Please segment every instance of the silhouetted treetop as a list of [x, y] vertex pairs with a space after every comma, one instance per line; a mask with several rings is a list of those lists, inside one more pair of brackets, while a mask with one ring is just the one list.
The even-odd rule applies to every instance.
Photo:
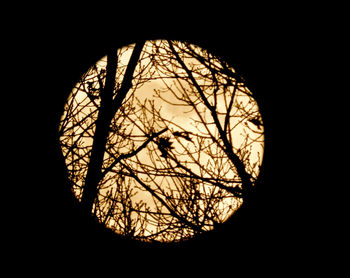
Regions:
[[139, 42], [119, 49], [114, 49], [87, 71], [73, 89], [66, 103], [59, 130], [60, 140], [72, 191], [83, 207], [100, 222], [117, 233], [136, 240], [169, 242], [183, 240], [213, 229], [217, 224], [225, 222], [242, 204], [252, 189], [259, 174], [264, 145], [264, 130], [262, 118], [252, 93], [244, 84], [244, 79], [226, 62], [208, 51], [189, 43], [165, 40]]

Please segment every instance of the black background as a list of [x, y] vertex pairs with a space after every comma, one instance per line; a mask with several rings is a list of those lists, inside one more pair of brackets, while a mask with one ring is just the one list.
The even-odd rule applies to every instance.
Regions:
[[[40, 22], [27, 29], [20, 38], [18, 54], [21, 58], [17, 68], [25, 83], [20, 87], [21, 105], [19, 109], [23, 112], [12, 117], [22, 128], [15, 128], [13, 140], [20, 155], [24, 149], [29, 150], [23, 163], [25, 169], [23, 173], [14, 172], [11, 176], [20, 186], [14, 188], [23, 205], [13, 220], [17, 224], [15, 257], [23, 256], [57, 268], [66, 268], [71, 265], [86, 269], [112, 268], [119, 269], [128, 265], [137, 270], [139, 265], [155, 268], [158, 264], [170, 269], [191, 266], [198, 268], [244, 270], [265, 268], [274, 270], [277, 265], [289, 270], [309, 264], [309, 256], [318, 252], [319, 247], [315, 234], [319, 211], [311, 202], [316, 184], [314, 178], [316, 170], [312, 170], [315, 164], [314, 148], [317, 141], [314, 136], [315, 116], [310, 110], [310, 102], [315, 106], [314, 98], [317, 93], [313, 87], [312, 69], [314, 65], [315, 35], [316, 30], [297, 23], [295, 17], [284, 18], [283, 14], [278, 17], [258, 19], [248, 24], [246, 20], [233, 19], [232, 15], [225, 15], [226, 20], [219, 18], [201, 21], [195, 18], [184, 19], [181, 24], [170, 23], [164, 18], [143, 19], [133, 25], [112, 21], [107, 24], [103, 19], [93, 24], [85, 18], [77, 20], [61, 18], [45, 28], [45, 21]], [[60, 158], [57, 132], [58, 122], [68, 95], [77, 80], [88, 67], [102, 57], [110, 47], [119, 48], [140, 39], [163, 39], [185, 40], [198, 45], [224, 57], [246, 79], [248, 87], [255, 95], [262, 114], [265, 127], [265, 153], [260, 177], [255, 192], [244, 207], [222, 227], [199, 238], [179, 244], [143, 244], [136, 242], [128, 242], [96, 224], [80, 212], [65, 182], [63, 162]], [[19, 164], [16, 155], [14, 163]], [[11, 102], [16, 106], [18, 100]]]

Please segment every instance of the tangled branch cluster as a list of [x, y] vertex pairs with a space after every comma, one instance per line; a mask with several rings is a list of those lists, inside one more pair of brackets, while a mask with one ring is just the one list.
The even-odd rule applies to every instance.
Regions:
[[[223, 222], [239, 208], [258, 176], [264, 141], [262, 119], [252, 94], [244, 85], [244, 81], [226, 62], [206, 51], [188, 43], [158, 40], [146, 42], [133, 73], [132, 85], [118, 110], [114, 111], [105, 145], [102, 166], [98, 171], [97, 195], [91, 211], [99, 221], [119, 234], [139, 240], [168, 242], [182, 240], [211, 229]], [[106, 81], [106, 60], [101, 60], [88, 71], [77, 84], [67, 102], [60, 126], [60, 140], [74, 194], [80, 201], [84, 193], [85, 180], [88, 171], [98, 116], [101, 111], [102, 92]], [[133, 45], [116, 51], [118, 57], [113, 98], [118, 98], [118, 91], [121, 87]]]

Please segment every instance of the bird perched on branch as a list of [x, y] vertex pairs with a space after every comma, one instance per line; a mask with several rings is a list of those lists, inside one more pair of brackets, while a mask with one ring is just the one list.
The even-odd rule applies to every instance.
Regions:
[[168, 137], [161, 137], [156, 141], [158, 148], [159, 149], [161, 153], [161, 157], [167, 158], [168, 156], [168, 152], [172, 149], [173, 149], [172, 143]]

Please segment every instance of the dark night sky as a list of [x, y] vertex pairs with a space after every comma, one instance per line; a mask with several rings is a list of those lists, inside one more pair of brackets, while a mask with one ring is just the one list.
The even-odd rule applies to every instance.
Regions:
[[[191, 28], [165, 28], [161, 31], [144, 26], [143, 30], [133, 28], [124, 34], [115, 32], [103, 32], [100, 36], [90, 35], [95, 29], [86, 29], [83, 22], [65, 27], [56, 27], [46, 33], [46, 37], [36, 35], [30, 39], [38, 42], [29, 53], [29, 61], [25, 60], [28, 69], [35, 73], [37, 87], [30, 98], [21, 90], [27, 100], [25, 107], [32, 103], [29, 115], [22, 119], [26, 130], [26, 134], [30, 134], [27, 174], [27, 184], [29, 176], [31, 187], [25, 186], [23, 195], [31, 207], [30, 215], [26, 221], [24, 231], [19, 229], [19, 237], [24, 244], [27, 253], [36, 248], [45, 259], [63, 251], [64, 263], [71, 258], [92, 258], [87, 254], [101, 252], [121, 261], [134, 254], [138, 254], [136, 260], [140, 260], [140, 256], [161, 259], [182, 256], [188, 257], [199, 256], [207, 258], [206, 253], [215, 256], [229, 250], [240, 250], [241, 252], [232, 251], [232, 259], [252, 258], [255, 263], [267, 260], [264, 256], [269, 252], [272, 261], [283, 262], [283, 256], [288, 256], [296, 250], [300, 253], [304, 248], [313, 250], [309, 213], [304, 212], [309, 205], [300, 191], [310, 186], [309, 177], [305, 178], [305, 167], [307, 163], [302, 151], [305, 147], [301, 141], [311, 135], [304, 123], [308, 118], [298, 95], [303, 94], [310, 97], [300, 84], [296, 84], [296, 73], [300, 68], [300, 62], [307, 51], [300, 43], [301, 39], [289, 26], [281, 29], [256, 24], [249, 28], [245, 25], [227, 25], [219, 30], [197, 31], [198, 26], [193, 23], [188, 23]], [[87, 67], [104, 55], [109, 47], [120, 47], [129, 43], [138, 38], [165, 38], [184, 39], [224, 55], [227, 59], [246, 78], [249, 88], [255, 93], [265, 123], [265, 150], [264, 161], [257, 190], [245, 210], [221, 229], [199, 240], [186, 243], [180, 246], [164, 246], [146, 247], [119, 239], [92, 224], [82, 216], [72, 201], [72, 197], [68, 189], [62, 186], [64, 179], [62, 163], [58, 158], [57, 126], [62, 107], [71, 88]], [[309, 242], [312, 246], [307, 247], [304, 242]], [[240, 40], [239, 45], [233, 40]]]

